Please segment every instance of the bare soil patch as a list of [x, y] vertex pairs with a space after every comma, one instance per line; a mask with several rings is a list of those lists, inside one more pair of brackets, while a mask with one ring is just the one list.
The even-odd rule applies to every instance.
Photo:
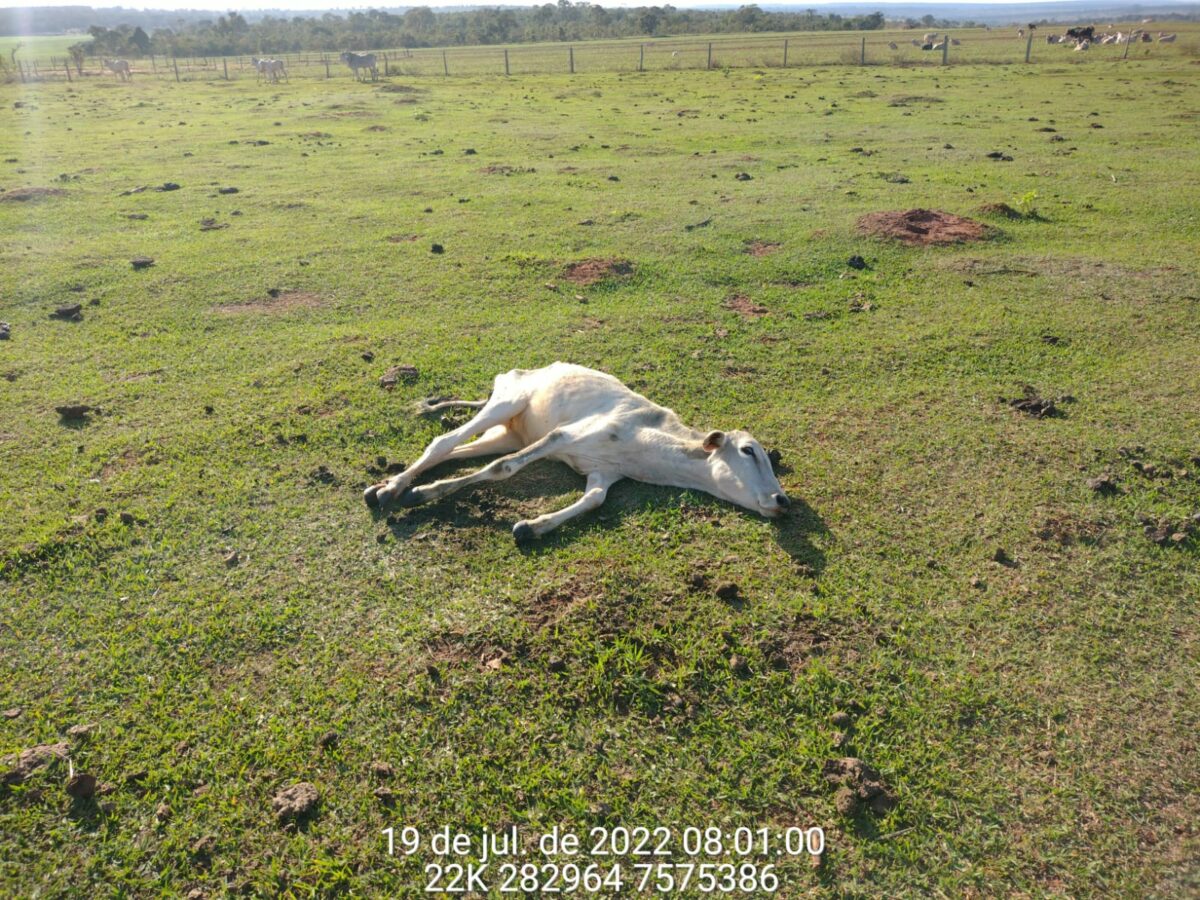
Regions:
[[0, 194], [0, 202], [24, 202], [65, 195], [66, 191], [56, 188], [32, 187], [14, 189]]
[[588, 259], [569, 264], [565, 269], [563, 275], [564, 279], [578, 285], [589, 286], [600, 282], [611, 277], [631, 275], [634, 270], [633, 264], [627, 261], [615, 259]]
[[746, 242], [745, 252], [753, 256], [758, 257], [769, 255], [779, 250], [782, 245], [778, 242], [758, 240], [751, 240]]
[[263, 314], [282, 313], [298, 309], [313, 308], [323, 305], [324, 299], [314, 292], [298, 291], [281, 291], [270, 293], [266, 297], [241, 303], [221, 305], [213, 308], [215, 312], [222, 314], [242, 314], [259, 313]]
[[816, 618], [803, 614], [797, 614], [793, 620], [775, 633], [759, 643], [759, 647], [766, 661], [773, 669], [800, 674], [804, 669], [811, 658], [822, 654], [829, 642], [829, 636], [820, 630]]
[[922, 209], [911, 209], [903, 211], [881, 211], [861, 216], [857, 223], [857, 228], [860, 233], [876, 237], [898, 240], [911, 245], [949, 244], [981, 240], [989, 234], [990, 230], [988, 226], [970, 219], [941, 211]]
[[731, 297], [723, 304], [724, 308], [736, 312], [744, 318], [752, 319], [767, 315], [769, 311], [766, 307], [757, 304], [746, 295], [738, 294]]
[[489, 165], [479, 170], [481, 174], [498, 175], [502, 175], [507, 176], [517, 174], [525, 174], [537, 171], [532, 168], [503, 165]]

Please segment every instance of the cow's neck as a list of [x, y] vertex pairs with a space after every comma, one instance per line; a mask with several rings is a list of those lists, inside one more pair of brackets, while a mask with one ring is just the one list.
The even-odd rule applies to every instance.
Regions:
[[639, 476], [632, 476], [650, 482], [713, 493], [715, 481], [710, 465], [709, 454], [701, 448], [706, 434], [681, 424], [675, 427], [668, 426], [657, 433], [655, 441], [657, 452], [643, 454], [641, 461], [646, 470]]

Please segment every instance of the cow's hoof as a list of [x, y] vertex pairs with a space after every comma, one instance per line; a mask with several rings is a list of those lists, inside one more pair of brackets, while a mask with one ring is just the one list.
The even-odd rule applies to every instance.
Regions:
[[518, 522], [513, 529], [513, 538], [518, 545], [524, 545], [533, 541], [536, 535], [532, 526], [525, 522]]
[[374, 509], [379, 509], [381, 505], [378, 495], [380, 489], [380, 485], [371, 485], [364, 491], [363, 496], [364, 501], [369, 508]]
[[425, 501], [417, 490], [410, 487], [404, 490], [395, 500], [401, 507], [408, 508], [417, 506]]

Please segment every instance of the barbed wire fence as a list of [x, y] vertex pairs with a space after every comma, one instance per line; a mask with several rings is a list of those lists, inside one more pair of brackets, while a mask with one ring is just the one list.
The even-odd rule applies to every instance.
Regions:
[[[1055, 33], [1050, 29], [1020, 34], [1012, 29], [963, 29], [937, 32], [934, 41], [914, 32], [815, 32], [759, 37], [746, 35], [565, 43], [538, 43], [521, 45], [375, 50], [379, 77], [506, 76], [743, 68], [797, 68], [846, 65], [907, 67], [970, 64], [1039, 64], [1134, 59], [1165, 55], [1200, 56], [1200, 27], [1182, 33], [1183, 43], [1158, 44], [1155, 39], [1091, 45], [1086, 52], [1077, 52], [1071, 44], [1048, 44], [1043, 35]], [[251, 56], [180, 56], [152, 54], [130, 61], [133, 77], [183, 81], [260, 78]], [[104, 69], [101, 57], [51, 56], [31, 59], [13, 58], [16, 69], [9, 77], [22, 82], [66, 81], [118, 76]], [[329, 79], [353, 77], [336, 50], [291, 52], [271, 56], [283, 62], [288, 77]]]

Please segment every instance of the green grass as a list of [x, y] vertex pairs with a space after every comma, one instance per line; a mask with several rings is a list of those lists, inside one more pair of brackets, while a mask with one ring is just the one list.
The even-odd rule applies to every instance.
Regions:
[[68, 53], [68, 48], [77, 43], [90, 43], [91, 37], [86, 34], [73, 34], [75, 35], [0, 36], [0, 55], [6, 63], [10, 61], [10, 53], [16, 47], [19, 60], [47, 60], [51, 57], [65, 57]]
[[[374, 86], [338, 81], [14, 85], [3, 87], [0, 188], [59, 187], [64, 195], [0, 206], [0, 318], [13, 326], [0, 348], [0, 710], [0, 754], [63, 738], [71, 725], [96, 723], [91, 738], [72, 738], [71, 764], [115, 789], [93, 803], [67, 798], [62, 766], [0, 791], [0, 884], [12, 895], [416, 894], [428, 856], [387, 859], [380, 829], [519, 825], [526, 833], [597, 825], [823, 825], [829, 838], [824, 866], [784, 859], [782, 895], [1181, 895], [1196, 890], [1197, 531], [1173, 548], [1147, 540], [1139, 516], [1184, 518], [1200, 511], [1197, 224], [1199, 70], [1182, 59], [1104, 66], [790, 70], [434, 79]], [[495, 373], [561, 359], [604, 368], [699, 427], [745, 427], [784, 455], [795, 514], [775, 524], [697, 494], [622, 482], [602, 507], [523, 552], [512, 545], [511, 523], [575, 498], [583, 480], [556, 463], [426, 508], [375, 519], [359, 498], [378, 456], [411, 460], [442, 426], [409, 416], [410, 401], [429, 395], [486, 396]], [[968, 215], [1037, 190], [1036, 217], [990, 221], [995, 236], [975, 245], [913, 250], [857, 236], [854, 221], [867, 211], [925, 206]], [[875, 766], [900, 800], [888, 815], [839, 816], [821, 766], [845, 754]], [[299, 831], [275, 824], [270, 797], [299, 780], [320, 788], [319, 813]], [[635, 274], [578, 290], [562, 279], [565, 264], [592, 256], [631, 260]], [[1063, 416], [1036, 421], [1002, 404], [1028, 384], [1062, 401]], [[378, 376], [400, 362], [419, 367], [417, 383], [382, 391]], [[61, 423], [53, 408], [74, 401], [101, 409], [78, 428]], [[374, 760], [393, 765], [391, 807], [375, 798]], [[1096, 496], [1085, 481], [1107, 470], [1121, 478], [1117, 496]], [[722, 307], [738, 293], [770, 310], [750, 320]], [[47, 318], [67, 303], [84, 303], [81, 323]], [[722, 602], [713, 587], [737, 582], [744, 603]], [[743, 252], [752, 239], [781, 245], [766, 257]], [[840, 749], [831, 715], [854, 716]], [[120, 194], [171, 180], [180, 191]], [[1171, 474], [1140, 475], [1133, 458]]]

